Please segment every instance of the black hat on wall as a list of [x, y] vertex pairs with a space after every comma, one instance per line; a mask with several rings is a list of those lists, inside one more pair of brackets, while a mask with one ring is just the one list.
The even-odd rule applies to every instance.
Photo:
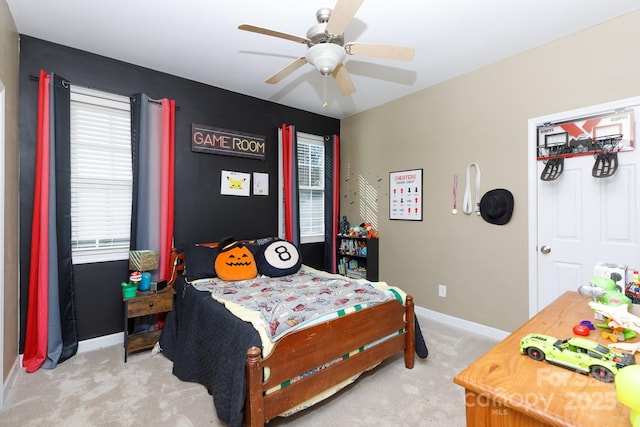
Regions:
[[497, 225], [503, 225], [509, 222], [513, 212], [514, 200], [512, 193], [508, 190], [504, 189], [495, 189], [489, 191], [482, 196], [480, 203], [480, 213], [483, 219], [488, 222]]

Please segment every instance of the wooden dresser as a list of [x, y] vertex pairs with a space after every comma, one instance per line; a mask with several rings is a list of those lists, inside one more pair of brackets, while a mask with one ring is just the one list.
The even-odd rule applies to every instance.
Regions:
[[[582, 427], [591, 426], [630, 426], [629, 409], [619, 403], [616, 395], [614, 383], [604, 383], [592, 377], [544, 362], [539, 362], [519, 353], [520, 339], [530, 333], [541, 333], [564, 339], [573, 336], [572, 327], [584, 319], [597, 323], [588, 304], [589, 299], [574, 292], [568, 291], [457, 375], [452, 380], [465, 388], [466, 414], [467, 426], [578, 426]], [[600, 336], [600, 330], [591, 331], [588, 338], [606, 345], [611, 343]]]

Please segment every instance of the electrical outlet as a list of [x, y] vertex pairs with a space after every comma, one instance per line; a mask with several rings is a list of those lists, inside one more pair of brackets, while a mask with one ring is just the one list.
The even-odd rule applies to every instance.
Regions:
[[446, 297], [446, 285], [440, 284], [439, 285], [439, 297]]

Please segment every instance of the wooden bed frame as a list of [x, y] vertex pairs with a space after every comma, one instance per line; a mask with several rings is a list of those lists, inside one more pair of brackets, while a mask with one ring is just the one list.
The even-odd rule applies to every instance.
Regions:
[[[270, 420], [326, 390], [345, 381], [357, 374], [369, 370], [398, 352], [403, 351], [406, 369], [413, 369], [415, 357], [415, 331], [413, 298], [408, 295], [404, 306], [397, 300], [390, 301], [287, 334], [276, 343], [270, 355], [263, 359], [259, 347], [248, 348], [245, 365], [246, 375], [245, 426], [262, 426]], [[173, 285], [177, 276], [185, 267], [184, 254], [172, 249], [171, 264], [176, 267], [168, 284]], [[266, 392], [286, 381], [337, 359], [338, 361], [323, 369], [275, 391]], [[342, 357], [375, 341], [396, 333], [392, 337], [378, 344], [361, 351], [347, 358]], [[270, 373], [268, 379], [263, 378], [264, 368], [268, 368]], [[216, 247], [215, 243], [202, 245]]]

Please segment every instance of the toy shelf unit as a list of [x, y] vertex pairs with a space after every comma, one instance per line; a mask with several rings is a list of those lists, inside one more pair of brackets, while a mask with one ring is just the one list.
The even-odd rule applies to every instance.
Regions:
[[352, 278], [359, 279], [365, 279], [371, 281], [379, 281], [378, 269], [379, 259], [379, 238], [356, 237], [337, 235], [337, 270], [339, 274]]

